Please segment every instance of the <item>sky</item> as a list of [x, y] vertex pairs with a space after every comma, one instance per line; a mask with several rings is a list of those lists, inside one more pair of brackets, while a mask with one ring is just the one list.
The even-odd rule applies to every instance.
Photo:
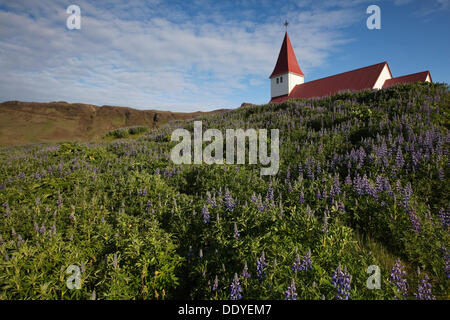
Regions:
[[[394, 76], [429, 70], [434, 82], [450, 82], [450, 0], [393, 0], [377, 1], [355, 0], [300, 0], [296, 1], [250, 0], [232, 1], [220, 0], [169, 1], [155, 0], [12, 0], [0, 0], [0, 101], [14, 100], [43, 102], [58, 101], [184, 112], [205, 111], [223, 108], [238, 108], [243, 102], [261, 104], [270, 101], [270, 83], [268, 78], [275, 65], [285, 32], [284, 21], [289, 20], [288, 32], [300, 66], [308, 81], [381, 62], [387, 61]], [[381, 10], [381, 29], [369, 30], [365, 24], [369, 16], [365, 11], [369, 5], [378, 5]], [[65, 25], [69, 15], [66, 11], [69, 5], [78, 5], [81, 11], [81, 28], [71, 30]]]

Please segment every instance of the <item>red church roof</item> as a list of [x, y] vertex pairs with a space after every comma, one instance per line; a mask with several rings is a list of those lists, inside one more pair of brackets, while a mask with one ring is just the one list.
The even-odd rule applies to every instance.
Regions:
[[432, 81], [431, 76], [429, 71], [424, 71], [422, 72], [416, 73], [398, 77], [393, 78], [386, 80], [383, 86], [383, 88], [389, 87], [394, 85], [403, 83], [420, 82], [426, 82], [428, 75], [431, 82]]
[[290, 72], [304, 76], [304, 75], [299, 66], [293, 49], [287, 32], [286, 32], [279, 54], [277, 62], [275, 67], [270, 77], [271, 78], [278, 75], [285, 73]]
[[343, 90], [350, 90], [359, 91], [365, 89], [369, 89], [373, 88], [381, 73], [384, 67], [387, 66], [390, 74], [390, 70], [387, 62], [384, 62], [365, 67], [342, 73], [297, 85], [293, 88], [291, 94], [272, 98], [270, 102], [281, 102], [293, 98], [307, 98], [327, 96]]

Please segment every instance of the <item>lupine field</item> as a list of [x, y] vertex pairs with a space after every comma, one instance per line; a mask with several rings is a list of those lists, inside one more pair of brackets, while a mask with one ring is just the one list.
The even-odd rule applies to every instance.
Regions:
[[[276, 105], [250, 106], [202, 118], [203, 129], [252, 128], [280, 129], [280, 170], [276, 176], [260, 176], [259, 165], [175, 165], [170, 161], [171, 133], [175, 128], [184, 127], [192, 131], [193, 121], [171, 122], [156, 130], [148, 131], [133, 139], [114, 139], [99, 143], [39, 144], [0, 148], [0, 299], [379, 299], [450, 299], [449, 177], [450, 107], [449, 87], [444, 84], [411, 84], [375, 91], [344, 93], [321, 99], [291, 101]], [[81, 271], [81, 288], [70, 290], [66, 285], [69, 265], [78, 265]], [[366, 269], [372, 265], [378, 266], [381, 273], [379, 289], [369, 289], [365, 283], [371, 275]]]

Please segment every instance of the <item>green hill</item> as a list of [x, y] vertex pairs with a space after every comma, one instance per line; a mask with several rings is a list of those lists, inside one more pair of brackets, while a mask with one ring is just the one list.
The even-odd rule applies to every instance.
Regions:
[[[0, 263], [0, 299], [253, 299], [449, 299], [450, 256], [449, 215], [449, 150], [450, 98], [447, 84], [426, 84], [402, 85], [377, 91], [345, 92], [321, 99], [293, 100], [278, 104], [242, 107], [233, 111], [200, 117], [204, 129], [216, 128], [222, 131], [229, 128], [280, 129], [280, 169], [276, 176], [260, 176], [259, 165], [176, 165], [168, 159], [174, 143], [170, 138], [174, 129], [183, 127], [192, 130], [193, 121], [172, 121], [137, 138], [87, 143], [38, 144], [0, 149]], [[68, 290], [66, 269], [71, 265], [80, 267], [80, 290]], [[379, 269], [379, 289], [367, 288], [368, 276]]]

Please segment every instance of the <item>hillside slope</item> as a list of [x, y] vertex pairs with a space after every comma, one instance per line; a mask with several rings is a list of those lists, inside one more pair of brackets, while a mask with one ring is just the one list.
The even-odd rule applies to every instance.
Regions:
[[18, 145], [27, 143], [42, 142], [75, 141], [86, 141], [95, 139], [113, 129], [138, 125], [148, 126], [154, 128], [171, 120], [178, 120], [191, 119], [201, 115], [223, 111], [183, 113], [151, 110], [138, 110], [124, 107], [104, 106], [98, 106], [83, 104], [71, 104], [64, 102], [36, 103], [31, 102], [8, 101], [0, 104], [0, 145]]
[[[229, 128], [280, 129], [280, 169], [275, 176], [260, 176], [260, 165], [218, 165], [194, 164], [176, 165], [170, 159], [171, 150], [177, 144], [170, 139], [174, 129], [183, 127], [192, 132], [193, 121], [172, 121], [135, 139], [123, 139], [93, 143], [38, 144], [0, 149], [0, 299], [139, 299], [434, 299], [450, 299], [450, 166], [450, 91], [446, 84], [417, 83], [379, 90], [337, 94], [327, 98], [289, 101], [274, 105], [246, 106], [229, 112], [201, 117], [203, 129], [214, 128], [224, 131]], [[66, 269], [71, 265], [78, 265], [82, 271], [82, 284], [80, 290], [68, 290]], [[369, 266], [378, 266], [380, 289], [368, 288], [367, 283]]]

